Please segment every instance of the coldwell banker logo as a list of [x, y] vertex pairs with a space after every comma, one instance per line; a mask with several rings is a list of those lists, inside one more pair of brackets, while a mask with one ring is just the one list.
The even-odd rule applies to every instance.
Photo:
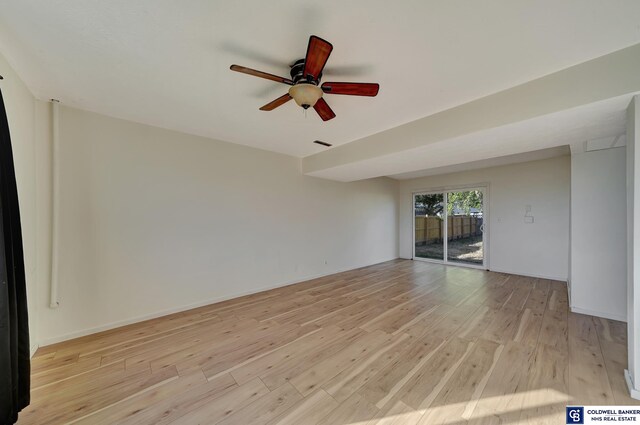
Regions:
[[566, 406], [566, 424], [584, 424], [584, 407], [580, 406]]

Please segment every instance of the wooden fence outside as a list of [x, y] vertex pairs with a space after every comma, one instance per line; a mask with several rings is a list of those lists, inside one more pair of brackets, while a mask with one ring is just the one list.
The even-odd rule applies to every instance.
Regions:
[[[443, 237], [443, 220], [438, 217], [415, 216], [415, 243], [420, 245], [442, 241]], [[448, 216], [448, 240], [463, 238], [472, 236], [481, 235], [482, 218], [469, 216]]]

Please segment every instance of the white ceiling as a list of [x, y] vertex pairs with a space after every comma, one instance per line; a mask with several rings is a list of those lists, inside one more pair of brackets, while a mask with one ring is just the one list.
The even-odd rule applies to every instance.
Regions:
[[[0, 49], [38, 98], [58, 98], [65, 104], [121, 118], [302, 157], [324, 150], [311, 142], [317, 139], [340, 145], [452, 107], [640, 42], [640, 0], [572, 0], [402, 1], [370, 0], [317, 2], [294, 0], [275, 1], [155, 0], [66, 1], [56, 0], [0, 0]], [[327, 98], [338, 117], [324, 124], [311, 110], [307, 117], [291, 102], [272, 112], [261, 112], [257, 108], [287, 91], [287, 86], [231, 72], [228, 65], [235, 63], [288, 77], [288, 63], [304, 56], [310, 33], [324, 37], [335, 45], [323, 80], [370, 81], [382, 84], [377, 99], [337, 96]]]

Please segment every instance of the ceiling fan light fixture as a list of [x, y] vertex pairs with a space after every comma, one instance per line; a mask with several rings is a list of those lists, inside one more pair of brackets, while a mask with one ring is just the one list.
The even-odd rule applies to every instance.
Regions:
[[307, 83], [300, 83], [293, 86], [289, 89], [289, 95], [294, 99], [297, 104], [305, 109], [309, 108], [314, 106], [319, 99], [323, 96], [323, 92], [321, 88], [313, 84]]
[[336, 82], [326, 82], [319, 86], [322, 77], [322, 73], [333, 47], [329, 42], [316, 36], [310, 36], [306, 54], [304, 58], [296, 60], [290, 67], [291, 79], [237, 65], [231, 65], [230, 70], [237, 72], [292, 86], [287, 93], [268, 103], [259, 108], [262, 111], [271, 111], [283, 105], [292, 99], [305, 110], [311, 106], [323, 121], [328, 121], [336, 117], [335, 113], [323, 98], [323, 94], [330, 94], [375, 97], [378, 93], [379, 87], [378, 83]]

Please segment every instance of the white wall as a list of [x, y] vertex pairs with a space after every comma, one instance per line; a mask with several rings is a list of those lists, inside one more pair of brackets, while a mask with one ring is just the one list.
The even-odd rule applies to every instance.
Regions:
[[30, 341], [33, 354], [40, 335], [38, 324], [38, 295], [39, 282], [47, 278], [48, 268], [47, 258], [49, 254], [46, 236], [50, 230], [48, 219], [50, 212], [49, 197], [51, 188], [46, 184], [49, 180], [46, 163], [50, 162], [50, 152], [46, 141], [37, 137], [42, 130], [35, 115], [47, 109], [47, 103], [38, 102], [10, 66], [4, 57], [0, 54], [0, 73], [4, 78], [0, 82], [9, 124], [12, 143], [21, 218], [29, 315]]
[[626, 321], [627, 295], [626, 260], [626, 193], [625, 189], [626, 171], [626, 151], [624, 147], [587, 152], [573, 149], [571, 162], [571, 309], [577, 312]]
[[[407, 180], [400, 182], [400, 220], [399, 233], [400, 257], [412, 258], [412, 193], [416, 191], [485, 183], [489, 184], [489, 248], [488, 253], [489, 269], [523, 275], [551, 278], [566, 281], [568, 274], [570, 175], [570, 157], [564, 156], [549, 159], [463, 172]], [[525, 205], [531, 205], [534, 224], [524, 224]]]
[[301, 175], [297, 158], [137, 124], [63, 106], [60, 110], [61, 169], [60, 182], [60, 306], [57, 310], [44, 309], [40, 316], [42, 342], [47, 343], [135, 320], [339, 271], [397, 258], [397, 181], [386, 178], [350, 183], [339, 183]]
[[627, 275], [627, 321], [628, 369], [625, 374], [632, 398], [640, 399], [640, 271], [640, 166], [640, 151], [637, 147], [640, 136], [640, 97], [635, 95], [627, 109], [626, 153], [627, 157], [626, 168], [627, 180]]

